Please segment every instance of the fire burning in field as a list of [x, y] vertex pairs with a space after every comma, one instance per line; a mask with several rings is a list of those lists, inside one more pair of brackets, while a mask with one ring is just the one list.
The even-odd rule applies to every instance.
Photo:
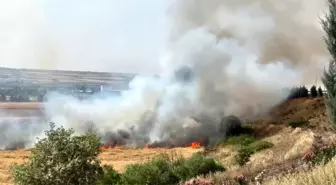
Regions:
[[[120, 150], [120, 146], [116, 145], [117, 146], [106, 145], [102, 145], [100, 148], [101, 151], [114, 150]], [[199, 142], [192, 142], [188, 147], [195, 149], [197, 149], [201, 148], [201, 143]], [[147, 144], [142, 148], [145, 149], [149, 149], [158, 148], [162, 148], [153, 144], [154, 145]]]
[[201, 147], [200, 143], [198, 142], [192, 142], [190, 147], [193, 148], [197, 149]]

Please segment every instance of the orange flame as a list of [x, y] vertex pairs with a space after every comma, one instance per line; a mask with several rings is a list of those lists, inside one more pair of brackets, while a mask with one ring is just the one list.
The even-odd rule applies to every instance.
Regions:
[[193, 148], [198, 149], [196, 148], [200, 148], [200, 143], [198, 142], [192, 142], [190, 147]]

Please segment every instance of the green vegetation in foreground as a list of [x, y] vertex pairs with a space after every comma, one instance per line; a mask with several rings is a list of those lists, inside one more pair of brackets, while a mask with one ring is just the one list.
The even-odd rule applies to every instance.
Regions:
[[77, 184], [86, 185], [91, 185], [96, 183], [98, 179], [100, 179], [103, 174], [102, 168], [98, 159], [100, 143], [100, 139], [95, 135], [91, 134], [87, 134], [79, 136], [73, 136], [74, 132], [72, 129], [67, 130], [62, 127], [55, 129], [55, 123], [50, 123], [50, 130], [45, 132], [46, 138], [39, 140], [35, 147], [31, 152], [28, 163], [19, 165], [16, 164], [11, 167], [12, 176], [15, 184], [22, 185], [79, 185]]
[[218, 144], [221, 146], [231, 145], [236, 147], [238, 149], [238, 153], [235, 157], [236, 160], [239, 165], [243, 165], [247, 163], [249, 160], [250, 156], [259, 151], [269, 148], [273, 147], [273, 144], [269, 142], [265, 141], [258, 140], [254, 137], [250, 135], [244, 134], [244, 135], [229, 137], [226, 139], [220, 140], [222, 141]]
[[142, 164], [136, 164], [128, 165], [125, 172], [121, 175], [121, 179], [120, 184], [126, 185], [139, 184], [162, 184], [175, 185], [179, 183], [200, 175], [204, 175], [220, 171], [224, 171], [224, 167], [212, 158], [204, 156], [200, 153], [195, 153], [192, 157], [187, 159], [182, 157], [178, 157], [177, 159], [173, 160], [166, 156], [161, 156], [157, 158]]
[[324, 73], [321, 79], [327, 91], [326, 99], [326, 103], [327, 109], [328, 109], [330, 114], [329, 115], [330, 120], [333, 124], [333, 126], [336, 126], [336, 41], [335, 43], [336, 37], [336, 1], [334, 0], [328, 0], [328, 5], [329, 9], [327, 14], [326, 15], [325, 19], [321, 19], [322, 26], [324, 30], [326, 35], [325, 34], [324, 40], [331, 57], [330, 56], [329, 64], [327, 69], [325, 69]]
[[80, 185], [112, 185], [116, 184], [121, 185], [155, 185], [159, 184], [176, 185], [197, 176], [226, 170], [213, 158], [204, 155], [200, 153], [196, 153], [191, 158], [177, 157], [174, 158], [167, 155], [162, 155], [145, 163], [128, 165], [125, 172], [121, 174], [116, 171], [110, 166], [102, 166], [98, 158], [100, 152], [100, 140], [96, 135], [88, 133], [80, 136], [73, 136], [74, 132], [71, 128], [68, 130], [62, 127], [55, 129], [55, 124], [51, 123], [51, 129], [45, 132], [46, 138], [39, 140], [32, 151], [28, 163], [20, 165], [15, 164], [11, 168], [13, 179], [15, 184], [22, 185]]

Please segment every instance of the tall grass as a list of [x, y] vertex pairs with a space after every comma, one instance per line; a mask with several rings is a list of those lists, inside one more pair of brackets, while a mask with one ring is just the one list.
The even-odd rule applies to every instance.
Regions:
[[263, 184], [268, 185], [335, 185], [336, 183], [336, 158], [333, 158], [329, 163], [325, 165], [321, 165], [313, 169], [312, 171], [308, 172], [300, 172], [283, 176], [279, 178], [275, 178], [268, 181]]

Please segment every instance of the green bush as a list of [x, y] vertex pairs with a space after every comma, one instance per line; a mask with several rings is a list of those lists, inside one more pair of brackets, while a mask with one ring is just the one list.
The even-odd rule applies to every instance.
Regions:
[[218, 144], [219, 146], [232, 145], [238, 148], [238, 153], [235, 157], [236, 161], [239, 165], [243, 165], [247, 163], [249, 160], [250, 156], [256, 152], [269, 148], [273, 147], [273, 144], [269, 142], [265, 141], [259, 141], [254, 137], [251, 135], [244, 134], [244, 135], [230, 137], [225, 139], [222, 139]]
[[251, 155], [262, 150], [270, 148], [274, 146], [274, 144], [266, 141], [255, 141], [247, 145], [242, 145], [242, 147], [238, 150], [238, 154], [235, 157], [236, 160], [238, 164], [242, 166], [242, 165], [246, 164], [249, 160]]
[[313, 164], [324, 164], [324, 165], [326, 164], [333, 159], [336, 155], [336, 150], [335, 146], [332, 146], [328, 147], [322, 148], [317, 151], [315, 155], [316, 155], [313, 161]]
[[302, 158], [304, 160], [314, 165], [320, 165], [320, 164], [324, 165], [326, 164], [333, 159], [336, 155], [336, 146], [334, 145], [329, 146], [323, 145], [325, 146], [316, 147], [312, 148], [314, 149], [310, 151], [305, 154]]
[[229, 137], [225, 139], [223, 139], [219, 141], [219, 145], [227, 145], [246, 146], [256, 141], [256, 138], [250, 135], [245, 134], [243, 135]]
[[257, 152], [262, 150], [270, 148], [274, 146], [274, 144], [267, 141], [257, 141], [253, 143], [252, 143], [248, 146], [253, 152]]
[[294, 121], [296, 122], [291, 122], [287, 125], [293, 128], [302, 127], [300, 128], [305, 127], [309, 126], [309, 122], [307, 121]]
[[242, 166], [248, 162], [250, 158], [250, 156], [254, 153], [252, 149], [248, 147], [245, 146], [243, 147], [238, 150], [238, 154], [235, 157], [236, 162], [240, 165]]
[[96, 185], [115, 185], [120, 184], [121, 178], [121, 174], [120, 174], [110, 166], [105, 165], [103, 168], [104, 172], [104, 174], [102, 178], [98, 181]]
[[223, 166], [217, 162], [214, 158], [208, 157], [205, 156], [199, 153], [195, 154], [191, 157], [191, 158], [180, 161], [179, 162], [179, 163], [174, 165], [175, 167], [174, 169], [179, 178], [179, 179], [184, 181], [200, 175], [206, 175], [206, 174], [215, 172], [219, 171], [223, 171], [225, 170]]
[[148, 162], [141, 164], [136, 164], [128, 165], [125, 172], [122, 176], [121, 178], [122, 184], [127, 185], [139, 184], [140, 185], [151, 185], [162, 184], [173, 185], [178, 183], [179, 179], [177, 175], [174, 171], [173, 165], [166, 159], [161, 157], [152, 160]]
[[100, 152], [99, 148], [100, 146], [100, 140], [96, 135], [88, 134], [77, 136], [73, 136], [74, 131], [71, 129], [67, 130], [62, 127], [55, 129], [54, 123], [50, 123], [50, 130], [45, 132], [46, 138], [39, 140], [35, 147], [31, 152], [28, 163], [20, 165], [15, 164], [15, 165], [11, 167], [11, 171], [15, 184], [22, 185], [79, 185], [77, 184], [86, 185], [91, 185], [96, 183], [98, 179], [100, 179], [103, 174], [103, 170], [97, 157]]
[[163, 184], [174, 185], [197, 176], [219, 171], [223, 171], [225, 168], [212, 158], [208, 157], [198, 153], [189, 158], [180, 158], [171, 160], [164, 156], [161, 156], [148, 162], [141, 164], [137, 164], [127, 165], [125, 173], [121, 177], [121, 184], [126, 185], [131, 185], [135, 184], [144, 185], [152, 185]]

